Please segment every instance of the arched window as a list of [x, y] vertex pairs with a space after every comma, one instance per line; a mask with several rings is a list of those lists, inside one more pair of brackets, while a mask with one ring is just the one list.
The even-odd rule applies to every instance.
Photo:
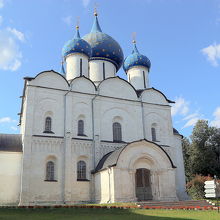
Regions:
[[52, 130], [52, 121], [51, 117], [46, 117], [45, 122], [45, 132], [51, 132]]
[[152, 140], [153, 141], [157, 141], [156, 133], [156, 129], [157, 128], [153, 127], [151, 128]]
[[113, 141], [116, 142], [121, 142], [122, 140], [122, 135], [121, 124], [117, 122], [114, 122], [113, 125]]
[[85, 136], [84, 133], [84, 121], [82, 120], [78, 120], [78, 136]]
[[46, 180], [49, 181], [54, 181], [55, 179], [55, 165], [53, 161], [48, 161], [46, 165]]
[[80, 160], [77, 164], [77, 180], [85, 180], [86, 178], [86, 163], [84, 161]]

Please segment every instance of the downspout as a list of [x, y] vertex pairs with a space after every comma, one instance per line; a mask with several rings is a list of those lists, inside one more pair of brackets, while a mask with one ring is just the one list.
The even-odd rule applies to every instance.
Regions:
[[[94, 101], [99, 94], [99, 91], [97, 87], [97, 92], [93, 98], [92, 99], [92, 141], [93, 139], [92, 143], [93, 157], [93, 161], [94, 171], [95, 169], [95, 127], [94, 112]], [[93, 188], [94, 186], [93, 190], [94, 188], [94, 201], [96, 200], [96, 196], [95, 183], [95, 174], [94, 177], [94, 181], [93, 185], [94, 183]]]
[[99, 94], [99, 93], [98, 89], [97, 92], [93, 98], [92, 99], [92, 132], [93, 146], [93, 157], [94, 159], [93, 164], [95, 170], [95, 164], [96, 166], [95, 161], [95, 128], [94, 113], [94, 101]]
[[146, 130], [144, 118], [144, 105], [142, 100], [142, 96], [141, 99], [141, 104], [142, 118], [143, 132], [144, 139], [146, 139]]
[[66, 155], [66, 108], [67, 96], [71, 90], [71, 88], [69, 88], [69, 92], [68, 90], [64, 95], [64, 151], [63, 166], [63, 175], [62, 190], [63, 188], [62, 193], [63, 204], [64, 202], [65, 204], [65, 175], [66, 177], [65, 173], [65, 169]]

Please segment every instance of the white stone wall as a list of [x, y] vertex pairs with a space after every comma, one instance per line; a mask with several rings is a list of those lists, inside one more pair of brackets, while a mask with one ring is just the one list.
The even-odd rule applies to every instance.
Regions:
[[20, 152], [10, 152], [0, 151], [0, 201], [0, 205], [4, 205], [8, 204], [13, 205], [17, 205], [19, 201], [20, 189], [21, 171], [21, 167], [22, 153]]
[[174, 147], [173, 147], [172, 156], [173, 154], [172, 158], [177, 168], [176, 169], [176, 188], [178, 197], [180, 200], [184, 200], [189, 199], [189, 197], [186, 192], [186, 186], [185, 171], [183, 158], [182, 145], [182, 137], [179, 135], [177, 134], [173, 136], [173, 145]]
[[[62, 76], [54, 72], [45, 72], [38, 75], [35, 79], [28, 82], [27, 85], [24, 111], [22, 117], [22, 128], [24, 153], [22, 179], [21, 204], [37, 201], [47, 202], [56, 200], [58, 202], [75, 202], [90, 201], [94, 196], [94, 188], [92, 181], [91, 172], [95, 167], [101, 158], [107, 153], [120, 147], [127, 143], [112, 143], [112, 122], [120, 122], [122, 126], [122, 137], [124, 142], [131, 142], [143, 139], [152, 140], [151, 129], [152, 125], [156, 124], [157, 136], [157, 144], [161, 145], [170, 156], [181, 173], [176, 180], [182, 183], [183, 179], [183, 162], [179, 159], [175, 161], [173, 159], [182, 157], [179, 145], [182, 141], [176, 142], [173, 135], [171, 115], [169, 103], [163, 95], [154, 89], [146, 89], [139, 98], [132, 86], [127, 82], [119, 77], [109, 78], [103, 81], [96, 87], [90, 79], [83, 77], [77, 78], [72, 81], [70, 85]], [[58, 181], [53, 183], [44, 182], [45, 168], [45, 163], [46, 157], [55, 156], [57, 160], [57, 174]], [[77, 162], [81, 157], [86, 161], [87, 169], [88, 181], [82, 182], [76, 180], [77, 171], [76, 166]], [[52, 129], [53, 133], [44, 133], [44, 123], [47, 116], [52, 117]], [[79, 136], [77, 129], [78, 120], [84, 120], [84, 136]], [[177, 187], [177, 191], [184, 188]], [[43, 188], [38, 192], [36, 188]], [[113, 181], [117, 177], [113, 175]], [[34, 175], [32, 179], [27, 178]], [[123, 174], [125, 177], [129, 174]], [[115, 175], [119, 175], [116, 171]]]
[[[62, 167], [63, 159], [62, 157], [63, 153], [63, 140], [56, 138], [47, 138], [33, 137], [31, 147], [31, 158], [30, 166], [29, 175], [31, 175], [29, 189], [29, 200], [31, 203], [40, 202], [38, 203], [51, 201], [61, 203], [63, 199], [62, 196], [62, 189], [63, 183], [62, 179], [63, 173]], [[50, 182], [46, 181], [46, 163], [52, 160], [55, 164], [55, 182]]]
[[[104, 81], [104, 75], [106, 80], [108, 78], [110, 77], [114, 77], [116, 73], [116, 70], [115, 65], [108, 61], [102, 60], [90, 60], [89, 63], [89, 77], [94, 83], [98, 85], [103, 79]], [[105, 68], [104, 73], [103, 72], [103, 63]]]
[[131, 68], [130, 68], [127, 73], [128, 82], [130, 82], [132, 86], [133, 85], [135, 89], [139, 90], [141, 89], [145, 89], [149, 87], [149, 73], [147, 68], [143, 66], [135, 66]]

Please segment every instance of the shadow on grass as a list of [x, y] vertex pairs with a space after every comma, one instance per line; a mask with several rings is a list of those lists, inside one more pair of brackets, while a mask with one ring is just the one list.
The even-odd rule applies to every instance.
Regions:
[[[56, 209], [52, 208], [42, 209], [12, 209], [8, 208], [6, 209], [0, 209], [0, 220], [76, 220], [74, 219], [81, 220], [113, 220], [117, 219], [124, 220], [147, 219], [152, 220], [183, 220], [183, 218], [170, 217], [152, 216], [148, 214], [147, 210], [120, 209], [112, 209], [78, 208], [62, 208]], [[189, 220], [193, 220], [194, 219], [186, 218]], [[154, 216], [156, 211], [154, 209]], [[159, 215], [162, 215], [161, 211]]]

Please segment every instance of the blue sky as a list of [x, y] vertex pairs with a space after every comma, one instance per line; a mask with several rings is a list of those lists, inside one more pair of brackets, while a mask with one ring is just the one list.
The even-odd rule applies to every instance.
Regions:
[[[74, 36], [74, 28], [77, 18], [80, 17], [80, 32], [82, 36], [90, 31], [93, 21], [93, 13], [95, 2], [98, 6], [99, 21], [103, 31], [118, 41], [122, 48], [125, 56], [129, 55], [132, 49], [131, 38], [132, 32], [136, 32], [138, 49], [151, 60], [152, 66], [150, 74], [150, 86], [160, 90], [171, 100], [175, 100], [176, 104], [172, 108], [173, 124], [183, 135], [189, 136], [195, 123], [199, 119], [207, 119], [211, 125], [220, 127], [220, 0], [99, 0], [95, 1], [91, 0], [0, 0], [0, 104], [0, 133], [19, 133], [17, 114], [20, 110], [21, 99], [19, 98], [22, 94], [24, 76], [34, 76], [42, 71], [53, 69], [60, 72], [61, 50], [65, 42]], [[121, 68], [118, 73], [119, 77], [127, 78]]]

